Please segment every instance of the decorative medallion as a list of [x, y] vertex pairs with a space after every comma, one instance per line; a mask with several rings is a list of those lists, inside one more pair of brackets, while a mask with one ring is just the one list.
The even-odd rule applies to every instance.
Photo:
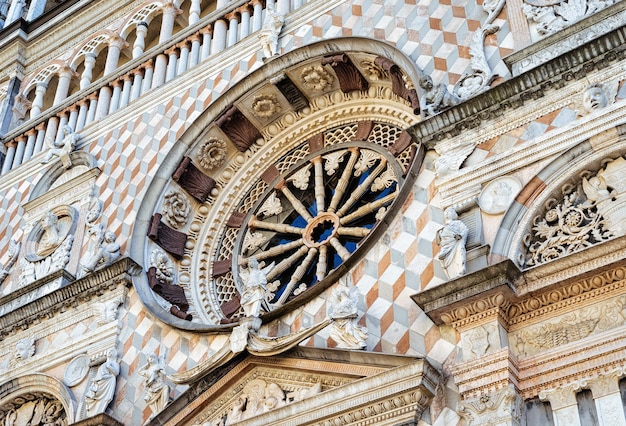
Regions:
[[220, 139], [211, 137], [206, 140], [200, 149], [197, 158], [199, 163], [202, 168], [208, 171], [213, 170], [221, 166], [224, 162], [226, 158], [226, 142]]
[[260, 118], [268, 118], [276, 114], [280, 113], [282, 109], [278, 101], [276, 96], [272, 94], [262, 94], [255, 97], [252, 104], [252, 110], [254, 115]]
[[302, 69], [300, 76], [302, 83], [306, 88], [311, 90], [322, 91], [328, 88], [332, 85], [333, 81], [333, 76], [324, 69], [324, 67], [317, 65], [319, 66], [309, 66]]
[[480, 193], [478, 202], [481, 209], [488, 214], [500, 214], [505, 212], [514, 200], [516, 195], [521, 189], [521, 183], [515, 177], [500, 177], [488, 183]]
[[89, 370], [90, 360], [88, 356], [83, 354], [84, 355], [79, 355], [72, 359], [68, 364], [64, 373], [64, 381], [67, 386], [71, 387], [76, 385], [80, 383], [86, 377]]
[[177, 191], [171, 191], [164, 197], [163, 208], [163, 215], [169, 225], [176, 229], [180, 229], [187, 223], [190, 210], [189, 202], [185, 195]]

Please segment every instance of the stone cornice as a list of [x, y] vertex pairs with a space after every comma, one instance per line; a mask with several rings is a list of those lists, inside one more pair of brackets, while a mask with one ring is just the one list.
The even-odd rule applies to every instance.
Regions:
[[626, 237], [620, 237], [608, 242], [526, 271], [520, 271], [511, 260], [507, 260], [416, 294], [412, 298], [436, 324], [451, 324], [458, 328], [463, 328], [483, 322], [486, 318], [500, 318], [505, 327], [513, 327], [539, 320], [547, 315], [553, 315], [571, 310], [573, 305], [579, 306], [586, 305], [620, 292], [626, 279], [626, 262], [623, 255], [620, 259], [602, 263], [602, 256], [609, 250], [618, 250], [623, 247]]
[[[305, 347], [297, 347], [286, 353], [272, 357], [240, 356], [218, 370], [195, 383], [148, 424], [155, 425], [167, 425], [184, 424], [194, 418], [197, 422], [200, 411], [208, 409], [207, 404], [216, 404], [220, 398], [224, 398], [223, 390], [256, 368], [285, 370], [289, 375], [308, 374], [336, 375], [351, 383], [330, 389], [315, 396], [306, 399], [309, 403], [297, 406], [293, 403], [286, 407], [248, 420], [243, 424], [280, 424], [292, 416], [289, 412], [294, 411], [298, 416], [298, 424], [314, 424], [305, 422], [299, 416], [308, 412], [316, 413], [316, 409], [308, 410], [301, 407], [315, 405], [319, 411], [322, 407], [332, 406], [334, 402], [316, 404], [313, 399], [327, 399], [331, 401], [338, 401], [346, 395], [355, 397], [341, 410], [357, 409], [355, 402], [360, 396], [360, 392], [351, 388], [368, 379], [372, 381], [363, 390], [375, 391], [380, 386], [387, 389], [380, 394], [393, 400], [393, 392], [387, 394], [390, 385], [408, 386], [403, 396], [411, 392], [420, 394], [420, 398], [431, 399], [440, 380], [440, 375], [428, 362], [411, 357], [358, 351], [348, 351], [333, 349], [321, 349]], [[370, 398], [365, 397], [368, 403], [373, 403], [370, 393]], [[389, 383], [382, 383], [388, 375]], [[410, 403], [420, 405], [423, 401]], [[405, 384], [408, 379], [413, 385]], [[372, 412], [372, 417], [378, 413]], [[395, 379], [390, 378], [395, 375]]]
[[[86, 301], [105, 291], [114, 289], [120, 285], [131, 286], [131, 276], [139, 273], [141, 267], [129, 258], [122, 258], [108, 267], [97, 271], [82, 278], [74, 281], [17, 308], [0, 317], [0, 340], [18, 328], [26, 328], [31, 324], [43, 317], [51, 317], [57, 312], [80, 301]], [[50, 281], [50, 276], [39, 280], [27, 287], [23, 291], [33, 291], [35, 287], [43, 285]], [[63, 271], [58, 271], [61, 275], [71, 279], [71, 276]], [[14, 297], [10, 295], [6, 297]]]
[[486, 92], [417, 124], [408, 130], [414, 138], [432, 148], [441, 140], [458, 135], [465, 130], [478, 127], [485, 121], [501, 117], [507, 112], [520, 107], [528, 100], [545, 97], [545, 92], [561, 88], [571, 81], [582, 79], [590, 72], [604, 68], [625, 57], [626, 47], [626, 26], [622, 26], [552, 60], [502, 83]]

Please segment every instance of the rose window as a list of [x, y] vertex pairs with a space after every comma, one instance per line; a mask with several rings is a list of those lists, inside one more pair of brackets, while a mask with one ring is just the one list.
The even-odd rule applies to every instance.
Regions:
[[272, 186], [256, 204], [238, 237], [239, 255], [234, 262], [233, 269], [245, 267], [251, 256], [268, 265], [274, 265], [267, 274], [268, 285], [267, 308], [271, 309], [282, 305], [290, 299], [324, 279], [348, 259], [384, 215], [387, 208], [397, 196], [398, 177], [402, 172], [396, 160], [382, 149], [373, 149], [365, 145], [354, 144], [349, 146], [338, 146], [317, 155], [311, 156], [296, 166], [288, 174], [274, 178]]

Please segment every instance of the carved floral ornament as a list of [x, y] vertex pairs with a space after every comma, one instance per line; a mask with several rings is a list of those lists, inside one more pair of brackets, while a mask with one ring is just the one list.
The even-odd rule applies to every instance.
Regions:
[[626, 234], [626, 183], [623, 178], [626, 171], [626, 160], [619, 158], [605, 162], [605, 166], [596, 173], [584, 172], [580, 182], [577, 186], [567, 185], [562, 189], [564, 196], [561, 200], [551, 199], [546, 203], [544, 213], [535, 217], [531, 231], [523, 237], [527, 253], [522, 262], [523, 266], [530, 267], [563, 257], [607, 240], [613, 237]]

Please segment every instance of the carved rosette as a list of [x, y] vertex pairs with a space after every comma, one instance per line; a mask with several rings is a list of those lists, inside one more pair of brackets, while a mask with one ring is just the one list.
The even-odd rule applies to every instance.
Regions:
[[281, 112], [282, 108], [279, 103], [275, 94], [262, 94], [257, 96], [253, 99], [252, 106], [252, 110], [255, 115], [259, 118], [268, 118], [272, 116]]
[[163, 208], [163, 214], [168, 224], [174, 228], [179, 229], [185, 226], [188, 220], [190, 209], [190, 205], [185, 195], [177, 191], [171, 191], [164, 197]]
[[301, 81], [304, 86], [308, 89], [318, 91], [322, 91], [328, 89], [332, 84], [334, 79], [332, 75], [326, 71], [324, 67], [317, 65], [319, 66], [308, 66], [302, 69], [300, 76]]
[[211, 137], [204, 142], [200, 148], [197, 158], [199, 163], [202, 168], [208, 171], [216, 169], [222, 165], [226, 158], [226, 142], [223, 140]]

